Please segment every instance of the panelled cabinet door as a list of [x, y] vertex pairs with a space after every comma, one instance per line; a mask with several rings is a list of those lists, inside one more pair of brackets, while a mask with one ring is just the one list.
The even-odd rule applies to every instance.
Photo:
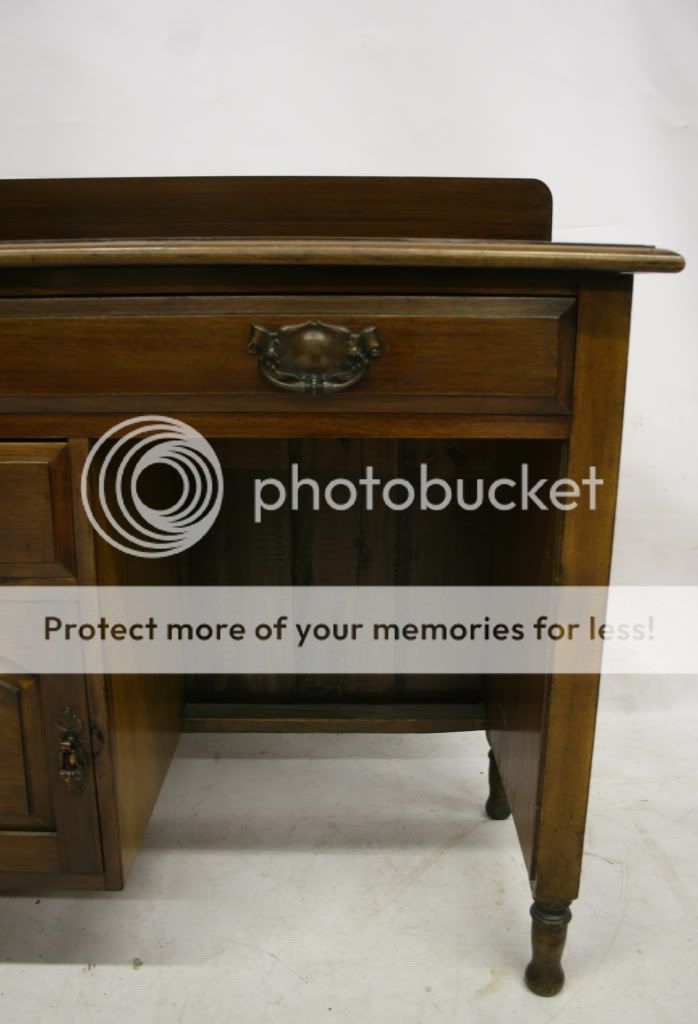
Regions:
[[84, 679], [74, 676], [40, 677], [23, 676], [0, 676], [0, 888], [11, 883], [13, 876], [61, 876], [92, 875], [103, 871], [93, 768], [95, 752], [86, 701]]

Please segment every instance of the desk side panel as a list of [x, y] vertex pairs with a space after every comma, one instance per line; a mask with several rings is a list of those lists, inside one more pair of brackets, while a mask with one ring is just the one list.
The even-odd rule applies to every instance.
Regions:
[[[546, 679], [520, 676], [492, 679], [488, 695], [488, 733], [513, 814], [536, 900], [552, 905], [571, 901], [578, 893], [598, 693], [599, 675], [584, 675], [554, 675]], [[581, 502], [576, 510], [559, 514], [559, 529], [548, 529], [546, 581], [575, 586], [605, 586], [609, 581], [619, 464], [632, 286], [632, 277], [620, 277], [591, 279], [580, 290], [571, 433], [562, 466], [564, 475], [581, 481], [593, 464], [605, 484], [597, 492], [597, 509], [592, 511]], [[538, 582], [535, 568], [524, 564], [518, 582]]]
[[[169, 675], [145, 675], [137, 672], [131, 674], [98, 676], [92, 680], [95, 703], [103, 708], [108, 730], [106, 751], [108, 755], [103, 765], [100, 806], [108, 890], [122, 887], [138, 850], [177, 744], [182, 726], [183, 682], [181, 677]], [[89, 531], [89, 538], [94, 545], [96, 582], [102, 586], [176, 586], [179, 581], [179, 567], [176, 558], [150, 560], [128, 556], [105, 542], [95, 531]], [[155, 505], [167, 492], [168, 482], [156, 496], [150, 488], [158, 490], [158, 480], [154, 474], [144, 480], [143, 499]]]

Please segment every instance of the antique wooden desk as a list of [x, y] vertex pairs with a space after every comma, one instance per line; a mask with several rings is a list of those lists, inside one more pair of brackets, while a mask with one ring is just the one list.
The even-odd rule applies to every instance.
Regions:
[[[541, 583], [606, 584], [610, 563], [633, 272], [681, 270], [681, 256], [649, 247], [551, 244], [551, 193], [535, 180], [202, 178], [38, 181], [4, 181], [0, 186], [0, 438], [0, 580], [4, 583], [416, 584]], [[4, 676], [0, 682], [0, 888], [117, 889], [123, 885], [181, 730], [412, 731], [486, 729], [490, 750], [490, 818], [513, 816], [533, 892], [533, 958], [525, 976], [534, 992], [553, 995], [562, 986], [561, 953], [579, 878], [597, 697], [597, 676], [484, 677], [464, 676], [351, 677], [231, 676], [192, 678]], [[316, 476], [350, 475], [368, 462], [408, 478], [422, 458], [444, 478], [457, 472], [494, 473], [525, 460], [542, 475], [579, 477], [593, 463], [605, 481], [597, 511], [460, 516], [409, 513], [362, 517], [287, 512], [256, 526], [247, 507], [230, 501], [209, 535], [182, 557], [147, 561], [118, 553], [91, 530], [81, 504], [78, 478], [92, 440], [126, 417], [157, 412], [181, 418], [213, 441], [235, 495], [254, 472], [285, 472], [291, 459]], [[314, 395], [331, 376], [321, 367], [302, 393], [273, 386], [301, 379], [264, 362], [265, 345], [276, 330], [308, 321], [329, 322], [335, 342], [345, 328], [368, 343], [377, 329], [383, 354], [344, 367], [340, 388]], [[70, 786], [66, 765], [76, 752], [83, 761], [81, 786]], [[305, 326], [297, 333], [301, 354], [313, 340]]]

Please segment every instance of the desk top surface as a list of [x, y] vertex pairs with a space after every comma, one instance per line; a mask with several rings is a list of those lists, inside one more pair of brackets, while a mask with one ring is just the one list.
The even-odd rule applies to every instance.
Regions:
[[674, 251], [647, 246], [492, 241], [419, 238], [243, 238], [137, 239], [89, 239], [82, 241], [24, 241], [0, 243], [0, 266], [17, 266], [213, 264], [410, 266], [617, 272], [675, 272], [684, 269], [684, 258]]
[[535, 179], [320, 177], [193, 177], [181, 178], [29, 179], [0, 181], [0, 267], [117, 265], [224, 264], [414, 266], [611, 272], [680, 271], [685, 264], [680, 254], [652, 246], [552, 243], [552, 195], [544, 183]]

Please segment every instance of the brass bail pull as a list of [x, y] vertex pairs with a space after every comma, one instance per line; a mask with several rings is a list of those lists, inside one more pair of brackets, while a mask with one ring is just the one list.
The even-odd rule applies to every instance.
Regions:
[[382, 351], [377, 329], [372, 325], [355, 332], [346, 327], [328, 324], [321, 321], [308, 321], [300, 324], [271, 329], [256, 325], [251, 327], [247, 350], [257, 357], [261, 374], [274, 386], [285, 390], [314, 394], [328, 394], [344, 390], [356, 384], [366, 375], [371, 361], [380, 355]]

